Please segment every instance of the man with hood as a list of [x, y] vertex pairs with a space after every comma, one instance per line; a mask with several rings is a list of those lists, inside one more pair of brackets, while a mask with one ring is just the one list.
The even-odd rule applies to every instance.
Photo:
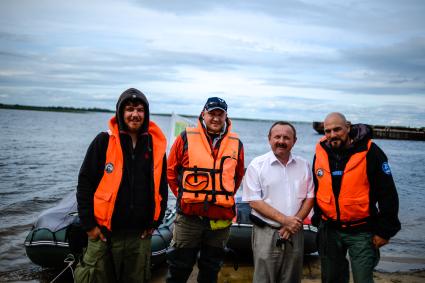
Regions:
[[151, 236], [153, 230], [159, 226], [164, 216], [168, 197], [168, 189], [166, 177], [166, 139], [160, 128], [149, 119], [149, 104], [144, 94], [137, 89], [131, 88], [122, 93], [116, 105], [116, 115], [110, 119], [108, 132], [102, 132], [93, 140], [88, 149], [79, 173], [77, 191], [78, 212], [82, 227], [87, 231], [88, 239], [88, 245], [81, 261], [77, 266], [75, 273], [76, 282], [135, 282], [146, 282], [150, 276]]
[[187, 282], [200, 251], [198, 262], [198, 282], [217, 282], [217, 276], [222, 264], [225, 253], [224, 249], [230, 232], [231, 219], [235, 216], [235, 205], [234, 196], [242, 180], [244, 173], [244, 155], [243, 146], [237, 135], [231, 131], [232, 127], [231, 121], [227, 116], [227, 104], [223, 99], [216, 97], [211, 97], [207, 101], [200, 115], [197, 127], [191, 128], [186, 128], [176, 140], [171, 149], [168, 160], [167, 176], [170, 187], [177, 199], [176, 205], [177, 211], [171, 246], [167, 254], [167, 260], [169, 267], [167, 278], [167, 283]]
[[351, 125], [341, 113], [334, 112], [327, 115], [324, 124], [325, 137], [320, 140], [316, 147], [313, 170], [316, 200], [313, 219], [313, 224], [319, 227], [318, 239], [321, 262], [321, 268], [322, 282], [336, 282], [340, 283], [349, 282], [349, 264], [346, 258], [347, 250], [350, 257], [354, 283], [364, 283], [373, 282], [373, 270], [380, 260], [379, 248], [387, 244], [391, 238], [400, 230], [401, 226], [398, 217], [398, 196], [386, 155], [371, 139], [371, 128], [362, 124]]

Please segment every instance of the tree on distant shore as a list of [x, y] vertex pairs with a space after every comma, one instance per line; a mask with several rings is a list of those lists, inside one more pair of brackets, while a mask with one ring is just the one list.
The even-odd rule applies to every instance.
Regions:
[[108, 109], [96, 108], [97, 107], [91, 108], [77, 108], [73, 107], [51, 106], [33, 106], [14, 104], [15, 105], [9, 104], [4, 104], [0, 103], [0, 109], [11, 109], [24, 110], [45, 111], [66, 112], [100, 112], [113, 113], [114, 111]]

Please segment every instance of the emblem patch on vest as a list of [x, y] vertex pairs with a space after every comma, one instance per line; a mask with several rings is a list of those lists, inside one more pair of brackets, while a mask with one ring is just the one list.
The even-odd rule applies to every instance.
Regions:
[[237, 159], [237, 155], [236, 151], [233, 151], [232, 153], [232, 157], [233, 159]]
[[323, 170], [320, 168], [318, 170], [317, 168], [316, 174], [318, 177], [322, 177], [324, 174]]
[[391, 175], [391, 170], [389, 165], [388, 162], [384, 162], [382, 165], [382, 169], [385, 174], [390, 175]]
[[108, 173], [112, 173], [114, 168], [114, 165], [111, 163], [107, 163], [105, 166], [105, 171]]

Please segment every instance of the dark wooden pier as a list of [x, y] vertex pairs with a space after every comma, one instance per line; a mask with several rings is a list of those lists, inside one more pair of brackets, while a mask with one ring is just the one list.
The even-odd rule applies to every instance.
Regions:
[[[373, 138], [378, 139], [389, 139], [410, 140], [425, 141], [425, 127], [417, 128], [408, 127], [400, 126], [392, 126], [374, 125], [370, 125], [373, 131]], [[312, 125], [314, 130], [315, 130], [320, 134], [324, 134], [324, 129], [323, 122], [314, 121]]]

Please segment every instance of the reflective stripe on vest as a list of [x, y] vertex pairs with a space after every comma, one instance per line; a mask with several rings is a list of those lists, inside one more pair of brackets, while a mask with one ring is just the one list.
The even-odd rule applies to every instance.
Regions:
[[222, 138], [216, 158], [214, 159], [213, 153], [202, 126], [198, 123], [198, 128], [187, 128], [186, 130], [188, 147], [187, 147], [189, 163], [188, 167], [183, 168], [183, 172], [181, 185], [183, 190], [181, 200], [187, 203], [194, 203], [209, 202], [222, 207], [231, 207], [234, 205], [235, 179], [235, 173], [238, 159], [239, 143], [238, 135], [230, 132]]
[[[326, 218], [350, 225], [351, 222], [354, 225], [365, 222], [364, 220], [370, 216], [369, 203], [369, 193], [370, 187], [367, 175], [367, 167], [366, 156], [373, 141], [369, 140], [366, 151], [359, 152], [352, 155], [347, 163], [343, 172], [338, 172], [334, 174], [338, 175], [342, 174], [341, 186], [337, 205], [332, 186], [332, 173], [329, 166], [328, 153], [324, 150], [320, 143], [323, 139], [316, 145], [316, 158], [314, 166], [314, 170], [318, 183], [316, 198], [317, 203]], [[339, 209], [339, 220], [338, 217], [337, 209]]]
[[[119, 136], [119, 131], [115, 116], [109, 120], [109, 141], [106, 155], [106, 159], [104, 173], [94, 195], [94, 212], [95, 218], [98, 224], [111, 230], [112, 217], [115, 203], [122, 178], [123, 168], [123, 156]], [[160, 186], [163, 162], [166, 146], [166, 139], [159, 127], [154, 122], [150, 121], [148, 133], [152, 136], [153, 153], [154, 197], [155, 203], [154, 220], [159, 220], [160, 210], [161, 196], [159, 192]]]

